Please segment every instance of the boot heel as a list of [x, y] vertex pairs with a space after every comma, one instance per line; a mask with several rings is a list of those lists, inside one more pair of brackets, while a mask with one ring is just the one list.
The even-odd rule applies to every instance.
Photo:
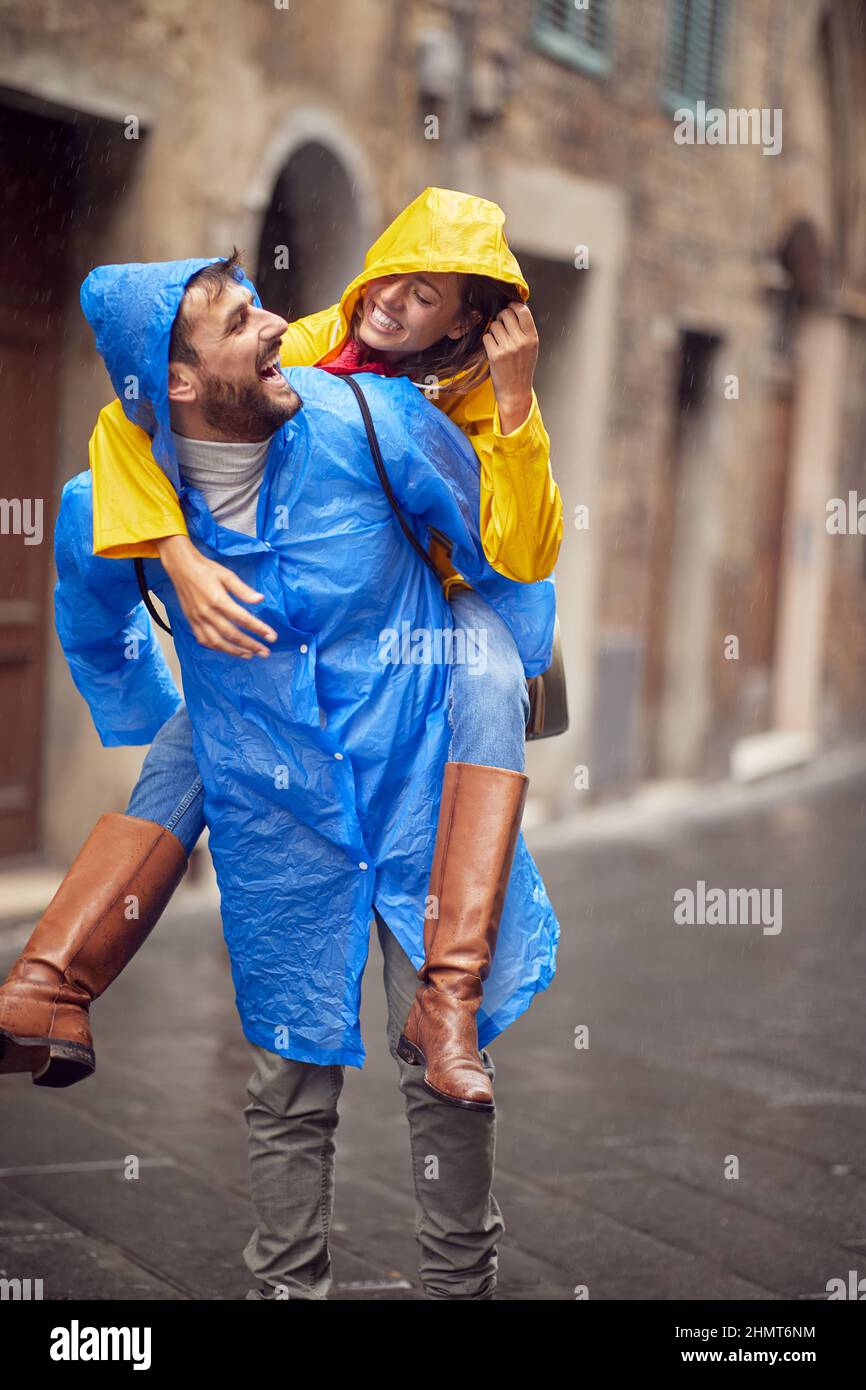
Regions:
[[411, 1065], [421, 1065], [423, 1058], [416, 1047], [406, 1039], [405, 1035], [401, 1034], [400, 1038], [397, 1045], [397, 1054], [402, 1060]]
[[51, 1043], [48, 1056], [41, 1069], [33, 1071], [32, 1080], [35, 1085], [52, 1088], [62, 1088], [70, 1086], [92, 1074], [95, 1069], [95, 1055], [93, 1050], [80, 1045], [58, 1042]]

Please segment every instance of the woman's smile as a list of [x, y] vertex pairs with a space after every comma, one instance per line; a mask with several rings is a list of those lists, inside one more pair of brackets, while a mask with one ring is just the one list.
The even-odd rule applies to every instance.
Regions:
[[379, 331], [385, 333], [394, 333], [403, 331], [403, 325], [386, 312], [372, 299], [368, 299], [365, 304], [366, 316], [370, 324]]

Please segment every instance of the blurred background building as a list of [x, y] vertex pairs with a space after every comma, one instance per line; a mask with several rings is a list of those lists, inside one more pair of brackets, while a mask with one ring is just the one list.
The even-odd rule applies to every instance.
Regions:
[[[510, 242], [529, 281], [543, 346], [537, 382], [567, 519], [557, 576], [571, 709], [570, 732], [529, 750], [533, 795], [555, 817], [651, 778], [711, 778], [783, 764], [864, 734], [866, 536], [827, 532], [827, 502], [866, 495], [866, 0], [441, 0], [235, 0], [184, 7], [175, 0], [0, 0], [0, 354], [2, 497], [46, 499], [43, 544], [0, 534], [0, 853], [8, 859], [37, 852], [68, 861], [99, 812], [124, 809], [143, 750], [102, 750], [53, 636], [51, 530], [62, 483], [87, 465], [87, 436], [111, 390], [77, 305], [80, 282], [95, 263], [223, 254], [241, 245], [265, 303], [292, 318], [332, 303], [360, 267], [365, 249], [394, 214], [430, 183], [470, 190], [503, 204]], [[705, 142], [677, 143], [675, 110], [700, 106], [782, 112], [782, 146]]]

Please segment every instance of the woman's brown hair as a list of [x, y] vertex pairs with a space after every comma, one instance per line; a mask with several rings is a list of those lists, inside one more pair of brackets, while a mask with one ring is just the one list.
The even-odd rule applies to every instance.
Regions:
[[[408, 376], [422, 386], [429, 384], [426, 378], [435, 378], [437, 383], [447, 383], [447, 392], [467, 393], [482, 383], [489, 374], [489, 364], [482, 341], [490, 323], [517, 295], [516, 288], [491, 277], [464, 273], [461, 277], [462, 311], [468, 315], [476, 309], [481, 317], [457, 340], [445, 336], [424, 350], [401, 359], [395, 366], [395, 374]], [[352, 318], [351, 332], [353, 337], [358, 338], [357, 328], [363, 311], [363, 302], [359, 301]]]

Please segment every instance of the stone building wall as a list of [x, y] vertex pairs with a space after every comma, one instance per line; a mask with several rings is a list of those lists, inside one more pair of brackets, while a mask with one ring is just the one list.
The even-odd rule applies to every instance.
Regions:
[[[418, 43], [452, 28], [452, 6], [420, 0], [291, 0], [286, 8], [248, 0], [183, 8], [171, 0], [66, 4], [0, 0], [0, 85], [3, 102], [75, 125], [79, 145], [60, 397], [56, 486], [84, 466], [91, 421], [110, 393], [76, 306], [79, 281], [99, 261], [218, 253], [234, 242], [247, 249], [251, 266], [287, 208], [294, 255], [285, 295], [302, 312], [334, 298], [383, 224], [428, 183], [457, 184], [503, 202], [512, 246], [529, 268], [544, 336], [539, 381], [566, 511], [566, 533], [557, 577], [573, 719], [565, 738], [529, 749], [534, 791], [555, 814], [577, 809], [588, 793], [574, 786], [574, 768], [587, 767], [590, 795], [618, 790], [645, 776], [722, 774], [738, 738], [803, 722], [826, 739], [851, 738], [864, 728], [861, 685], [866, 669], [866, 541], [826, 546], [815, 511], [801, 515], [811, 434], [838, 441], [820, 467], [819, 486], [864, 489], [866, 285], [858, 283], [862, 205], [839, 202], [858, 144], [838, 135], [864, 130], [863, 97], [855, 97], [859, 0], [759, 0], [733, 5], [726, 41], [722, 105], [783, 109], [783, 153], [766, 157], [756, 145], [679, 145], [660, 85], [669, 11], [665, 0], [611, 2], [613, 64], [603, 78], [554, 59], [534, 45], [532, 0], [479, 0], [474, 7], [474, 112], [419, 88]], [[51, 639], [43, 800], [46, 849], [67, 856], [80, 840], [82, 818], [123, 806], [142, 754], [133, 750], [102, 751]], [[836, 343], [843, 378], [837, 394], [808, 355]], [[818, 571], [791, 538], [806, 527], [821, 559]], [[825, 16], [837, 55], [829, 70], [820, 27]], [[791, 605], [808, 606], [801, 651]], [[817, 700], [797, 703], [790, 692], [815, 684]], [[579, 506], [589, 507], [589, 529], [571, 524]], [[736, 662], [723, 654], [732, 634], [741, 646]], [[575, 252], [585, 244], [589, 267], [575, 268]], [[439, 118], [438, 139], [427, 139], [431, 114]]]

